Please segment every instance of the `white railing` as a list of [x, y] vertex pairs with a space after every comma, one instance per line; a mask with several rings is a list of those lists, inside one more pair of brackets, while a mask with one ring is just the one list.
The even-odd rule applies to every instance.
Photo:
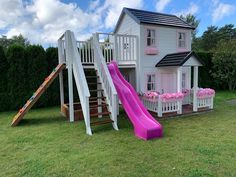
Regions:
[[146, 97], [141, 96], [140, 98], [146, 108], [150, 111], [157, 113], [158, 117], [162, 117], [164, 112], [165, 113], [177, 112], [177, 114], [182, 114], [182, 101], [178, 100], [166, 102], [160, 101], [162, 100], [158, 98], [154, 99], [144, 98]]
[[213, 98], [214, 98], [212, 95], [211, 97], [201, 98], [197, 98], [197, 108], [203, 108], [207, 107], [211, 109], [213, 109]]
[[98, 39], [96, 34], [93, 34], [93, 39], [94, 57], [94, 65], [97, 70], [97, 73], [99, 77], [102, 84], [101, 84], [104, 91], [105, 96], [106, 96], [109, 109], [111, 113], [111, 118], [113, 121], [113, 125], [114, 129], [118, 130], [117, 121], [117, 113], [118, 113], [117, 109], [118, 105], [117, 107], [118, 102], [117, 93], [112, 80], [109, 72], [101, 49], [99, 44]]
[[121, 62], [122, 60], [123, 62], [136, 61], [137, 59], [137, 36], [131, 35], [125, 35], [118, 34], [114, 35], [114, 40], [116, 44], [116, 56], [117, 60]]
[[94, 62], [94, 52], [93, 52], [91, 40], [87, 40], [89, 41], [77, 41], [77, 45], [81, 60], [82, 64], [93, 64]]
[[[92, 135], [90, 124], [89, 100], [90, 94], [82, 64], [79, 52], [77, 47], [75, 38], [73, 32], [67, 30], [63, 36], [65, 43], [65, 45], [60, 45], [58, 50], [61, 51], [65, 51], [65, 60], [67, 65], [68, 71], [69, 92], [69, 99], [70, 119], [74, 119], [73, 95], [73, 82], [72, 84], [73, 79], [72, 72], [73, 72], [79, 97], [86, 126], [86, 133], [90, 135]], [[58, 41], [63, 40], [61, 37]], [[60, 48], [61, 47], [63, 47], [63, 49]]]
[[106, 61], [107, 62], [111, 62], [109, 61], [115, 60], [119, 63], [117, 64], [135, 64], [137, 60], [137, 48], [138, 50], [137, 36], [133, 35], [114, 34], [106, 33], [96, 33], [101, 49], [102, 49], [102, 53]]

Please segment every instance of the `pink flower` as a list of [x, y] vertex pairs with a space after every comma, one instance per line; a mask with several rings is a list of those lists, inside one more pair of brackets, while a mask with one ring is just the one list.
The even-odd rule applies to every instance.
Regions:
[[204, 98], [211, 97], [215, 95], [215, 90], [214, 90], [210, 88], [206, 88], [204, 89], [202, 88], [198, 90], [197, 93], [197, 97], [200, 98]]

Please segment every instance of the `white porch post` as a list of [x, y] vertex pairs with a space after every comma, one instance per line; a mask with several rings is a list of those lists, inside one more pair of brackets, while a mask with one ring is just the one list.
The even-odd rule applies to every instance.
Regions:
[[[182, 66], [178, 67], [177, 72], [177, 92], [182, 92], [182, 67], [180, 67]], [[182, 101], [178, 101], [178, 114], [182, 114]]]
[[[62, 106], [64, 105], [64, 90], [63, 75], [63, 71], [59, 73], [59, 77], [60, 93], [60, 100], [61, 108], [62, 110]], [[65, 63], [65, 59], [64, 50], [63, 44], [61, 39], [59, 39], [58, 42], [58, 54], [59, 64]]]
[[71, 33], [70, 31], [66, 31], [65, 38], [66, 48], [69, 50], [66, 50], [66, 55], [68, 58], [67, 57], [68, 74], [68, 82], [69, 98], [69, 114], [70, 122], [74, 122], [74, 106], [73, 101], [74, 103], [73, 98], [73, 73], [72, 69], [73, 65], [72, 67], [73, 62], [72, 53], [73, 52], [72, 49], [72, 44], [69, 42], [73, 41], [71, 39]]
[[178, 67], [177, 72], [177, 92], [182, 92], [182, 67]]
[[197, 97], [198, 83], [198, 66], [194, 66], [194, 73], [193, 88], [193, 111], [196, 112], [197, 112], [198, 108], [197, 107]]

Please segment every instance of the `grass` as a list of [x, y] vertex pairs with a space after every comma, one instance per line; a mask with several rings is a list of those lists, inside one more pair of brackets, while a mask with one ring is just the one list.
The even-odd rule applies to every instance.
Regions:
[[137, 176], [184, 177], [236, 177], [236, 105], [227, 104], [225, 100], [236, 99], [236, 93], [224, 92], [219, 92], [216, 97], [214, 111], [203, 114], [162, 120], [159, 121], [163, 125], [164, 131], [164, 137], [161, 139], [157, 139], [149, 141], [144, 141], [136, 138], [133, 133], [132, 126], [124, 113], [119, 116], [119, 125], [120, 131], [114, 131], [110, 125], [95, 127], [93, 136], [86, 136], [84, 122], [70, 123], [64, 120], [60, 115], [59, 108], [55, 108], [39, 109], [30, 111], [20, 125], [15, 128], [10, 128], [10, 123], [15, 112], [8, 112], [0, 113], [0, 176], [27, 176], [31, 177], [44, 176], [118, 176], [126, 176], [128, 177]]

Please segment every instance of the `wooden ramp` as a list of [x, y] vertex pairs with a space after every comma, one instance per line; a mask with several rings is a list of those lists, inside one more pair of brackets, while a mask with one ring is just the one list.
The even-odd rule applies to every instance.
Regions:
[[37, 90], [32, 96], [26, 103], [19, 111], [15, 116], [12, 122], [11, 126], [16, 126], [22, 120], [24, 116], [31, 108], [37, 101], [40, 97], [50, 85], [59, 74], [66, 66], [65, 64], [59, 64], [45, 80]]

